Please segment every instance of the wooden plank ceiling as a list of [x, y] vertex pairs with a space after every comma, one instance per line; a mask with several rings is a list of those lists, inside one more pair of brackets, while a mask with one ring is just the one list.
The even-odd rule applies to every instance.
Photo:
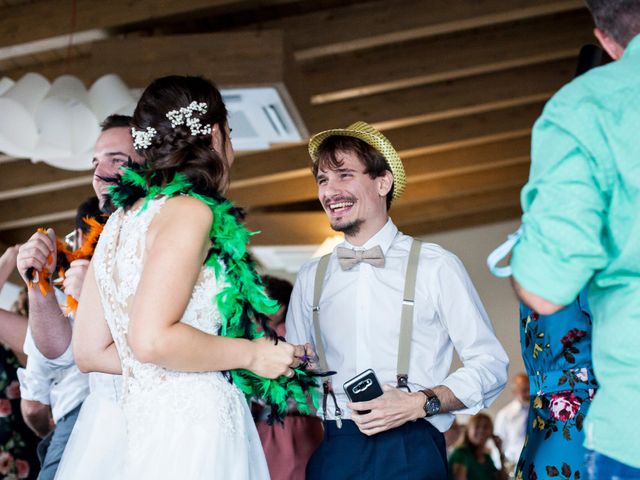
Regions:
[[[39, 72], [51, 79], [70, 71], [90, 83], [103, 73], [116, 72], [134, 87], [159, 74], [203, 72], [223, 86], [233, 81], [217, 70], [207, 53], [225, 44], [228, 58], [235, 55], [234, 47], [224, 42], [202, 45], [201, 37], [183, 37], [192, 34], [247, 34], [254, 35], [262, 46], [244, 54], [253, 55], [257, 66], [248, 82], [262, 83], [278, 69], [310, 133], [363, 120], [380, 127], [397, 148], [405, 162], [409, 184], [406, 194], [392, 209], [392, 215], [401, 229], [415, 235], [515, 218], [519, 215], [519, 190], [528, 175], [530, 130], [545, 101], [573, 76], [578, 51], [584, 43], [593, 43], [591, 19], [579, 0], [445, 0], [305, 1], [193, 0], [186, 2], [147, 0], [98, 2], [91, 0], [76, 0], [75, 32], [103, 29], [107, 38], [96, 43], [0, 59], [0, 75], [16, 79], [29, 70]], [[304, 143], [239, 155], [234, 168], [230, 197], [249, 211], [248, 225], [264, 232], [253, 243], [270, 245], [319, 243], [331, 232], [317, 202]], [[91, 172], [71, 172], [0, 156], [0, 242], [5, 245], [25, 240], [39, 225], [53, 226], [62, 233], [72, 229], [73, 212], [78, 203], [91, 194]], [[33, 2], [0, 2], [0, 48], [69, 34], [71, 14], [68, 0], [41, 0]]]

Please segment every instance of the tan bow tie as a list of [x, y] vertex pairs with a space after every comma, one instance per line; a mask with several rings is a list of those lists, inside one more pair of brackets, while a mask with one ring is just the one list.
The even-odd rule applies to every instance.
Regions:
[[384, 253], [379, 245], [378, 245], [366, 250], [354, 250], [349, 248], [341, 247], [337, 247], [337, 257], [342, 270], [349, 270], [359, 263], [364, 262], [376, 267], [384, 267], [385, 263]]

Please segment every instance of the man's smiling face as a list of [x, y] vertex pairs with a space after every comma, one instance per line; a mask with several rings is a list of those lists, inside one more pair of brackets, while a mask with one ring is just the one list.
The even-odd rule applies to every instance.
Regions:
[[107, 203], [108, 191], [109, 184], [105, 179], [112, 178], [117, 176], [122, 166], [126, 164], [129, 158], [138, 163], [142, 162], [142, 158], [134, 149], [130, 129], [127, 127], [112, 127], [102, 132], [96, 142], [94, 149], [94, 154], [92, 162], [94, 172], [92, 184], [100, 203], [100, 208], [103, 210]]
[[318, 197], [329, 219], [332, 229], [342, 232], [348, 237], [354, 237], [364, 228], [370, 225], [376, 227], [386, 222], [387, 216], [386, 201], [385, 196], [388, 190], [385, 190], [384, 177], [372, 178], [365, 170], [365, 166], [354, 151], [337, 151], [335, 156], [339, 164], [336, 168], [332, 168], [327, 165], [321, 165], [317, 172]]

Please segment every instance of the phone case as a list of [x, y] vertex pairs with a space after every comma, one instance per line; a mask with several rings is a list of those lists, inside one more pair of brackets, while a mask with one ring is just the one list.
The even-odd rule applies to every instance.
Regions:
[[[344, 383], [343, 387], [346, 394], [350, 401], [355, 402], [360, 402], [374, 399], [382, 395], [383, 393], [381, 386], [373, 370], [371, 369], [367, 369], [346, 382]], [[361, 414], [365, 414], [370, 412], [370, 410], [357, 412]]]

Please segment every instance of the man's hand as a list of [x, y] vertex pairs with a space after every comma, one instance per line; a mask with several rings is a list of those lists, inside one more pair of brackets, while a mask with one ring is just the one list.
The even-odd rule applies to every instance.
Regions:
[[21, 411], [25, 422], [30, 429], [38, 436], [42, 438], [48, 434], [55, 426], [51, 414], [50, 406], [34, 400], [21, 399]]
[[65, 273], [65, 278], [63, 284], [65, 294], [70, 296], [77, 300], [79, 299], [82, 288], [89, 265], [90, 261], [86, 259], [79, 259], [71, 262], [70, 267]]
[[[383, 385], [383, 395], [373, 400], [362, 402], [350, 402], [346, 405], [353, 410], [352, 418], [362, 433], [369, 436], [401, 426], [407, 422], [416, 420], [425, 416], [423, 406], [426, 400], [425, 396], [422, 392], [409, 393], [398, 389], [391, 385]], [[356, 411], [371, 410], [369, 414], [360, 415]]]
[[39, 232], [34, 233], [27, 242], [20, 247], [17, 258], [17, 267], [20, 275], [27, 285], [30, 283], [31, 279], [27, 277], [27, 271], [32, 268], [39, 272], [45, 267], [51, 275], [55, 269], [56, 263], [56, 251], [55, 234], [52, 229], [48, 229], [46, 234]]

